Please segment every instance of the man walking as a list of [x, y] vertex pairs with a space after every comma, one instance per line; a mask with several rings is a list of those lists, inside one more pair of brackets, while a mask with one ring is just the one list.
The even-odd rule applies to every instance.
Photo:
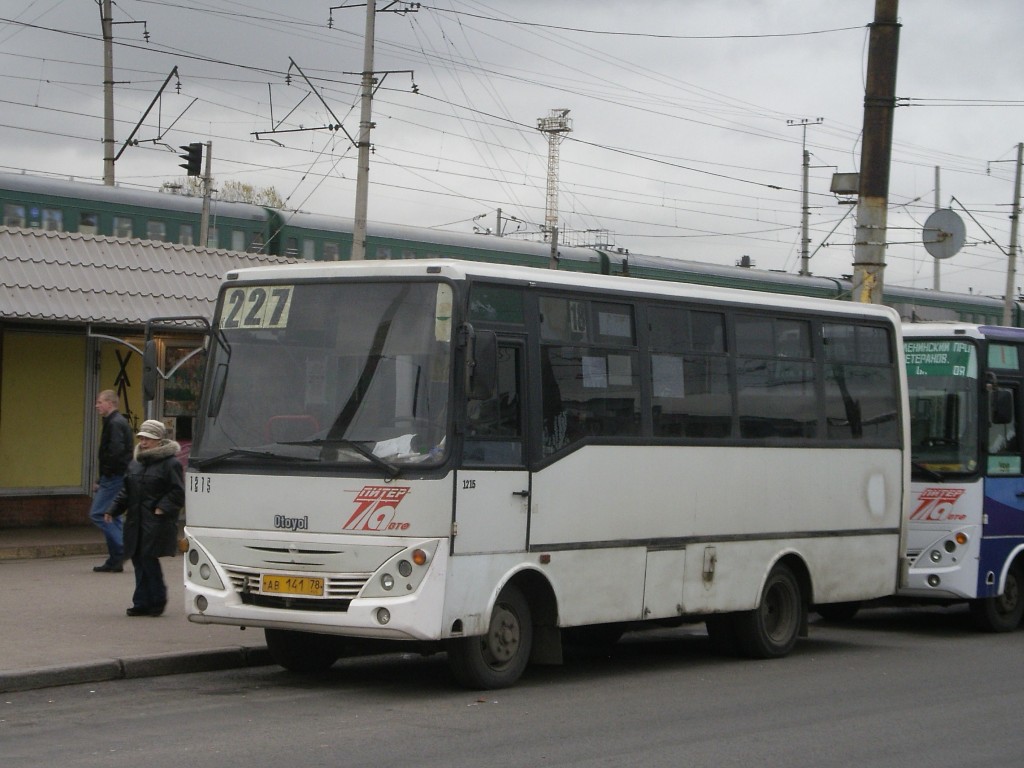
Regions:
[[123, 572], [123, 545], [122, 522], [121, 518], [105, 519], [104, 514], [122, 489], [126, 470], [133, 454], [133, 439], [132, 430], [127, 420], [119, 411], [119, 398], [113, 390], [104, 390], [96, 397], [95, 408], [103, 421], [98, 453], [99, 477], [94, 489], [94, 494], [90, 512], [90, 519], [104, 534], [108, 550], [108, 558], [104, 563], [92, 569], [97, 572]]

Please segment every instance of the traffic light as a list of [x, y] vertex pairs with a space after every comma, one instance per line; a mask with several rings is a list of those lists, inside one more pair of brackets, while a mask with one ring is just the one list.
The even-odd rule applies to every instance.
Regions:
[[178, 165], [180, 167], [185, 168], [188, 176], [201, 176], [201, 171], [203, 144], [196, 142], [188, 145], [181, 145], [180, 149], [185, 150], [185, 153], [178, 156], [187, 162]]

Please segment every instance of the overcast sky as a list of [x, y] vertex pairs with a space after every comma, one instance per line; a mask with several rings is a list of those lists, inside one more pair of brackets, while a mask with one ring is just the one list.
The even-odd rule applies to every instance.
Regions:
[[[536, 235], [544, 220], [548, 144], [535, 125], [553, 109], [568, 109], [573, 131], [560, 144], [559, 225], [575, 243], [601, 237], [632, 251], [731, 265], [747, 254], [759, 268], [797, 272], [800, 258], [802, 139], [810, 152], [810, 270], [825, 277], [852, 273], [854, 211], [829, 192], [832, 173], [859, 171], [864, 79], [873, 0], [558, 0], [433, 0], [414, 13], [377, 13], [374, 70], [387, 73], [374, 99], [369, 220], [465, 231], [496, 225], [496, 211], [519, 220], [505, 230]], [[276, 189], [292, 208], [352, 217], [357, 157], [347, 136], [359, 134], [359, 73], [363, 67], [365, 6], [339, 8], [336, 1], [118, 0], [114, 4], [115, 118], [119, 151], [175, 66], [176, 75], [115, 166], [118, 185], [153, 189], [180, 176], [178, 144], [212, 141], [214, 177]], [[936, 205], [936, 166], [940, 206], [953, 208], [965, 221], [968, 241], [960, 253], [941, 263], [942, 289], [998, 295], [1004, 293], [1017, 143], [1024, 140], [1024, 4], [1019, 0], [900, 0], [899, 99], [894, 124], [886, 283], [931, 288], [934, 261], [921, 244], [921, 227]], [[3, 0], [0, 4], [0, 170], [102, 180], [103, 50], [98, 0]], [[345, 131], [325, 129], [338, 119]]]

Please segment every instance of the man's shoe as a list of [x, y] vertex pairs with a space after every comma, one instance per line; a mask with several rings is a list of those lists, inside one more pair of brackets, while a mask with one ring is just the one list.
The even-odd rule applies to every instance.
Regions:
[[167, 603], [163, 603], [155, 606], [149, 609], [149, 615], [155, 617], [161, 616], [164, 612]]
[[113, 565], [109, 562], [103, 564], [99, 566], [95, 566], [93, 569], [94, 572], [103, 572], [120, 573], [124, 571], [123, 566], [119, 565]]
[[144, 607], [140, 607], [132, 606], [126, 610], [126, 615], [130, 617], [146, 616], [151, 615], [151, 609]]

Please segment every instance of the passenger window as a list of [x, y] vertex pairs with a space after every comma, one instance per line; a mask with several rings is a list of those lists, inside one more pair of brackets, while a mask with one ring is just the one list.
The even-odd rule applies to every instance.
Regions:
[[79, 218], [78, 232], [85, 234], [95, 235], [99, 233], [99, 215], [94, 212], [81, 212]]
[[133, 235], [133, 226], [131, 217], [119, 216], [113, 216], [113, 236], [121, 238], [131, 238]]
[[720, 313], [663, 307], [650, 307], [648, 311], [651, 345], [652, 407], [653, 434], [657, 437], [727, 437], [731, 432], [732, 406], [725, 349], [724, 315]]
[[4, 226], [24, 228], [26, 226], [25, 221], [25, 206], [21, 205], [5, 203], [4, 208]]
[[166, 222], [155, 220], [149, 220], [147, 223], [147, 239], [154, 241], [166, 241]]
[[810, 322], [749, 315], [738, 315], [735, 322], [737, 357], [737, 401], [741, 436], [754, 439], [802, 439], [817, 437], [819, 418], [814, 366], [811, 360]]
[[854, 440], [873, 439], [896, 445], [900, 439], [899, 406], [891, 363], [893, 346], [886, 328], [827, 322], [822, 324], [822, 336], [825, 353], [824, 377], [826, 420], [826, 437], [831, 440]]
[[42, 229], [48, 231], [57, 231], [59, 232], [64, 230], [63, 219], [63, 211], [59, 209], [42, 208]]
[[566, 346], [544, 346], [542, 350], [541, 370], [542, 390], [543, 452], [547, 455], [589, 437], [618, 437], [639, 435], [640, 429], [640, 391], [636, 351], [609, 348]]

